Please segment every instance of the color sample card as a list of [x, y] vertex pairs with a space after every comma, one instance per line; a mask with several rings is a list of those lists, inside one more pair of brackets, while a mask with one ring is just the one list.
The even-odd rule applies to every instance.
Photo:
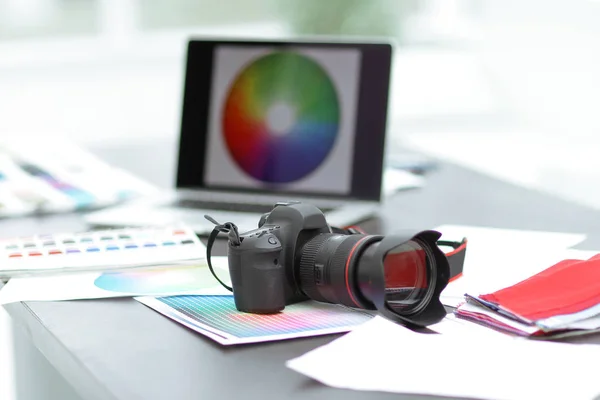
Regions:
[[347, 332], [371, 319], [374, 315], [365, 311], [351, 309], [338, 305], [307, 301], [287, 306], [281, 313], [266, 315], [243, 313], [236, 310], [233, 295], [185, 295], [183, 296], [157, 297], [142, 297], [137, 300], [162, 314], [224, 345], [231, 345], [264, 342]]
[[[121, 271], [97, 272], [88, 272], [82, 273], [20, 278], [12, 278], [0, 291], [0, 304], [6, 304], [21, 301], [52, 301], [107, 298], [116, 297], [159, 296], [185, 294], [229, 294], [215, 279], [205, 263], [185, 265], [166, 265], [152, 268]], [[213, 264], [219, 276], [227, 282], [227, 257], [213, 257]]]
[[62, 272], [91, 271], [102, 271], [127, 268], [167, 265], [190, 261], [206, 260], [206, 248], [192, 230], [186, 227], [165, 227], [163, 228], [138, 228], [105, 230], [0, 239], [0, 277], [11, 277]]

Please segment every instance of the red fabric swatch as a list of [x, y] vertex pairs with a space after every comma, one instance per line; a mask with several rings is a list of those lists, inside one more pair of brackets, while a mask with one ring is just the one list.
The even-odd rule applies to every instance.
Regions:
[[479, 296], [482, 299], [494, 303], [517, 315], [533, 321], [560, 315], [576, 313], [587, 309], [600, 303], [600, 253], [588, 260], [564, 260], [537, 274], [521, 282], [493, 293]]

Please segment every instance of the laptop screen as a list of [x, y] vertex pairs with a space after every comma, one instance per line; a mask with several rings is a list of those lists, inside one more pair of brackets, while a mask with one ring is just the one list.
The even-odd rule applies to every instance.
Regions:
[[369, 200], [380, 200], [388, 99], [388, 92], [391, 57], [391, 45], [382, 43], [270, 42], [262, 41], [215, 41], [191, 40], [188, 47], [177, 184], [178, 188], [190, 188], [288, 194]]

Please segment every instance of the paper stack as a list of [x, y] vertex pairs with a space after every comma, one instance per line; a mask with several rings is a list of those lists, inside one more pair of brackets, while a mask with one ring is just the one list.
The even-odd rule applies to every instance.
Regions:
[[456, 309], [455, 313], [458, 317], [476, 322], [480, 324], [512, 334], [537, 338], [554, 338], [592, 333], [600, 331], [600, 254], [586, 260], [568, 259], [559, 262], [541, 272], [513, 285], [491, 293], [477, 296], [469, 294], [465, 295], [465, 302]]
[[122, 169], [111, 166], [89, 152], [68, 141], [55, 138], [38, 139], [34, 146], [27, 140], [2, 138], [0, 142], [0, 218], [15, 217], [82, 210], [90, 210], [110, 206], [133, 199], [158, 193], [158, 188]]

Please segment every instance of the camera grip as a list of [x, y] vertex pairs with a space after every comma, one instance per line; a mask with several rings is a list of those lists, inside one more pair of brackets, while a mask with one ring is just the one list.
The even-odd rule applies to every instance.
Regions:
[[275, 235], [268, 233], [264, 234], [256, 234], [245, 238], [240, 246], [230, 246], [228, 256], [229, 265], [235, 303], [238, 310], [244, 312], [266, 314], [279, 312], [285, 308], [285, 295], [284, 290], [285, 272], [280, 259], [282, 248], [280, 241]]

